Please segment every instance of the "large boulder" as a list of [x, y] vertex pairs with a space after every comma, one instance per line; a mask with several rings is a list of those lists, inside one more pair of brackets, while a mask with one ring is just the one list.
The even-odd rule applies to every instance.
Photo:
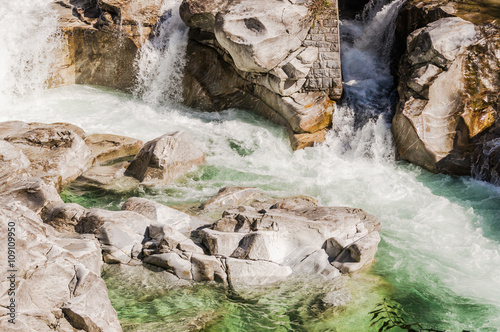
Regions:
[[277, 0], [264, 1], [250, 2], [234, 2], [225, 7], [224, 11], [217, 14], [214, 29], [217, 40], [222, 47], [229, 52], [237, 68], [246, 72], [260, 72], [265, 73], [273, 69], [291, 53], [300, 47], [307, 34], [312, 20], [308, 13], [307, 7], [292, 5], [291, 3]]
[[465, 90], [465, 83], [463, 73], [465, 65], [463, 55], [467, 48], [480, 38], [479, 34], [474, 25], [459, 18], [444, 18], [429, 24], [427, 27], [414, 31], [408, 38], [408, 49], [405, 58], [406, 63], [401, 69], [403, 75], [409, 75], [407, 80], [403, 79], [400, 84], [399, 91], [403, 98], [394, 119], [392, 128], [400, 154], [405, 159], [435, 172], [445, 172], [461, 174], [470, 174], [471, 159], [468, 149], [468, 129], [461, 115], [463, 108], [461, 97]]
[[0, 194], [0, 204], [6, 204], [14, 202], [20, 203], [36, 213], [40, 213], [53, 204], [57, 204], [62, 203], [62, 199], [60, 197], [56, 188], [52, 183], [48, 183], [37, 177], [31, 177], [27, 178], [15, 179], [2, 188], [3, 190]]
[[236, 1], [214, 1], [184, 0], [180, 8], [181, 17], [191, 29], [184, 80], [184, 101], [187, 105], [205, 110], [220, 110], [231, 107], [248, 108], [278, 124], [287, 127], [293, 149], [309, 147], [325, 139], [325, 130], [331, 123], [335, 102], [342, 94], [340, 67], [338, 16], [335, 2], [320, 15], [313, 15], [305, 2], [291, 2], [276, 0], [251, 3]]
[[80, 205], [75, 203], [53, 202], [55, 203], [48, 204], [42, 211], [41, 216], [44, 222], [50, 225], [60, 232], [71, 233], [75, 233], [75, 227], [86, 214], [87, 214], [88, 210]]
[[124, 264], [133, 263], [133, 259], [137, 258], [141, 251], [136, 252], [135, 248], [143, 243], [147, 233], [148, 228], [152, 221], [142, 215], [129, 211], [110, 211], [99, 209], [91, 209], [85, 216], [81, 218], [75, 229], [79, 233], [88, 233], [95, 234], [102, 246], [104, 261], [108, 263], [119, 263]]
[[178, 177], [184, 174], [196, 165], [201, 164], [205, 159], [205, 154], [196, 146], [192, 137], [187, 132], [181, 131], [176, 132], [164, 135], [146, 143], [132, 161], [126, 170], [125, 175], [134, 177], [142, 183], [146, 185], [166, 185]]
[[499, 161], [492, 152], [496, 146], [495, 141], [500, 135], [498, 96], [500, 89], [500, 80], [497, 74], [500, 67], [499, 45], [500, 35], [498, 28], [491, 24], [492, 18], [487, 6], [477, 3], [477, 12], [471, 14], [466, 4], [451, 2], [444, 4], [437, 1], [430, 1], [423, 4], [412, 1], [408, 1], [398, 19], [397, 28], [403, 55], [399, 70], [399, 81], [398, 90], [400, 99], [393, 122], [392, 129], [400, 157], [434, 172], [474, 176], [479, 179], [496, 182], [496, 170]]
[[155, 0], [139, 1], [105, 0], [101, 1], [91, 0], [72, 1], [68, 0], [55, 1], [52, 5], [59, 19], [59, 27], [62, 33], [61, 49], [50, 84], [54, 86], [73, 84], [86, 84], [101, 85], [124, 90], [132, 90], [135, 86], [137, 69], [135, 61], [141, 47], [153, 32], [158, 20], [164, 13], [160, 2]]
[[191, 256], [192, 272], [192, 276], [195, 281], [213, 281], [225, 283], [227, 282], [227, 277], [226, 270], [223, 265], [220, 258], [197, 253]]
[[144, 262], [150, 264], [161, 267], [173, 273], [181, 279], [189, 280], [193, 279], [191, 272], [191, 263], [188, 259], [181, 257], [178, 253], [170, 252], [166, 253], [151, 255], [144, 258]]
[[[358, 209], [323, 207], [303, 207], [290, 210], [282, 209], [257, 210], [253, 207], [242, 207], [225, 211], [223, 217], [212, 225], [211, 229], [203, 229], [200, 234], [204, 244], [212, 255], [222, 255], [251, 260], [263, 260], [289, 266], [302, 266], [297, 269], [303, 271], [305, 266], [324, 266], [316, 262], [318, 257], [324, 257], [324, 264], [334, 262], [341, 264], [352, 261], [358, 263], [345, 272], [354, 272], [372, 263], [380, 240], [378, 233], [381, 224], [373, 217]], [[329, 272], [323, 272], [324, 268], [315, 267], [313, 270], [320, 274], [327, 274], [335, 277], [334, 268]], [[322, 248], [326, 254], [321, 256], [319, 252]], [[309, 261], [303, 261], [309, 256]]]

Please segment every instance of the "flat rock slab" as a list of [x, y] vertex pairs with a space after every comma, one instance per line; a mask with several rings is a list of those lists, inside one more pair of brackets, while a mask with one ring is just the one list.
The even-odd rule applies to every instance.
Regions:
[[102, 164], [117, 159], [130, 156], [135, 156], [139, 151], [143, 144], [142, 141], [130, 137], [108, 134], [95, 134], [89, 136], [85, 139], [85, 143], [88, 145], [92, 152], [92, 157], [95, 161], [96, 164]]
[[127, 200], [122, 207], [122, 210], [131, 211], [138, 213], [154, 221], [155, 223], [169, 226], [178, 231], [188, 236], [193, 231], [200, 227], [207, 225], [208, 222], [192, 216], [178, 210], [169, 207], [163, 204], [145, 198], [133, 197]]
[[59, 189], [75, 179], [90, 166], [91, 160], [91, 152], [85, 143], [82, 137], [84, 134], [83, 130], [73, 125], [61, 123], [49, 124], [14, 122], [8, 122], [0, 124], [1, 138], [6, 141], [20, 148], [31, 163], [29, 171], [32, 176], [40, 177], [52, 183]]
[[232, 258], [227, 258], [225, 263], [228, 271], [228, 279], [230, 286], [234, 288], [236, 291], [250, 287], [255, 286], [269, 285], [275, 283], [285, 280], [292, 272], [291, 268], [287, 266], [282, 266], [275, 263], [264, 261], [259, 261], [243, 260]]

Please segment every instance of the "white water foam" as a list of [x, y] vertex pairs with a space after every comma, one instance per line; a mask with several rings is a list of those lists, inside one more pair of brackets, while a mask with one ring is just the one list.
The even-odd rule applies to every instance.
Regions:
[[8, 101], [19, 97], [23, 97], [41, 90], [45, 87], [55, 60], [57, 51], [60, 46], [60, 35], [57, 29], [57, 16], [52, 9], [50, 1], [46, 0], [16, 1], [0, 0], [0, 34], [2, 38], [2, 47], [0, 47], [0, 109], [1, 111]]
[[155, 36], [151, 39], [147, 40], [141, 49], [136, 64], [138, 71], [137, 77], [138, 83], [134, 93], [145, 101], [154, 105], [174, 102], [178, 103], [182, 102], [182, 82], [183, 72], [185, 65], [185, 55], [187, 44], [187, 38], [188, 28], [181, 19], [179, 13], [179, 7], [182, 1], [178, 0], [164, 0], [161, 11], [165, 14], [160, 18], [160, 23]]

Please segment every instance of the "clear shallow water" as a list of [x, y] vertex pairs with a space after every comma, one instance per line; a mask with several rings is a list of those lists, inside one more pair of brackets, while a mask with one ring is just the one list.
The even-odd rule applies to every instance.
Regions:
[[[409, 320], [419, 321], [425, 326], [458, 331], [462, 329], [492, 331], [500, 329], [500, 188], [470, 179], [434, 175], [403, 162], [396, 162], [389, 127], [384, 117], [391, 109], [391, 79], [385, 57], [387, 47], [372, 49], [362, 39], [365, 22], [343, 22], [343, 54], [350, 54], [344, 60], [347, 97], [335, 113], [332, 131], [324, 144], [295, 152], [291, 151], [283, 129], [242, 110], [229, 110], [219, 113], [203, 113], [159, 102], [157, 93], [138, 92], [151, 97], [143, 99], [108, 89], [85, 86], [73, 86], [49, 90], [41, 88], [50, 68], [52, 50], [57, 49], [57, 36], [52, 21], [42, 19], [38, 13], [49, 13], [44, 1], [35, 1], [30, 10], [20, 4], [8, 6], [1, 1], [0, 30], [6, 34], [14, 18], [26, 19], [25, 28], [34, 20], [39, 23], [32, 29], [41, 35], [25, 44], [21, 35], [9, 39], [8, 47], [0, 51], [1, 69], [0, 121], [14, 120], [48, 122], [64, 121], [79, 125], [89, 133], [114, 133], [148, 140], [171, 131], [183, 129], [190, 132], [207, 155], [207, 163], [166, 188], [151, 190], [139, 190], [131, 194], [145, 196], [170, 205], [194, 205], [214, 194], [223, 186], [257, 186], [277, 196], [303, 194], [315, 197], [324, 205], [360, 207], [378, 217], [383, 225], [382, 240], [372, 274], [352, 283], [353, 304], [338, 312], [308, 309], [319, 303], [300, 292], [295, 285], [284, 285], [265, 294], [254, 294], [264, 299], [254, 306], [231, 302], [220, 288], [199, 286], [164, 290], [163, 286], [153, 285], [141, 289], [141, 283], [128, 284], [114, 275], [105, 275], [113, 302], [124, 324], [132, 329], [160, 330], [173, 330], [194, 317], [206, 315], [201, 321], [212, 320], [211, 331], [239, 331], [258, 330], [265, 326], [310, 330], [368, 331], [369, 312], [385, 295], [403, 304]], [[128, 195], [120, 196], [94, 192], [78, 197], [76, 191], [65, 191], [65, 197], [85, 205], [118, 208]], [[367, 19], [385, 23], [392, 8], [382, 8], [380, 16], [367, 14]], [[30, 67], [20, 55], [29, 48], [37, 50], [29, 55], [37, 65]], [[320, 285], [309, 292], [318, 295], [322, 292]], [[22, 9], [24, 15], [9, 15]], [[157, 56], [160, 61], [168, 61], [168, 57]], [[353, 35], [353, 43], [347, 41]], [[359, 63], [371, 65], [359, 67]]]

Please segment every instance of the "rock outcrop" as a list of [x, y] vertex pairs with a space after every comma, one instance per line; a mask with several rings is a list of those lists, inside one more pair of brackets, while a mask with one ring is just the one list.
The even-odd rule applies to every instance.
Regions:
[[341, 82], [338, 25], [338, 14], [335, 7], [336, 2], [331, 2], [332, 7], [322, 8], [319, 15], [312, 15], [307, 3], [297, 4], [277, 0], [254, 2], [210, 1], [184, 0], [180, 8], [181, 17], [191, 29], [187, 55], [188, 59], [184, 79], [184, 102], [190, 106], [210, 111], [216, 111], [231, 107], [237, 107], [250, 109], [274, 122], [288, 127], [293, 148], [302, 148], [323, 140], [326, 128], [330, 125], [335, 100], [339, 99], [342, 92]]
[[20, 150], [9, 158], [18, 158], [17, 162], [31, 176], [44, 179], [44, 181], [54, 184], [59, 189], [77, 178], [85, 170], [91, 165], [91, 151], [85, 143], [83, 130], [68, 124], [47, 124], [16, 122], [5, 122], [0, 124], [0, 139], [4, 140], [3, 146], [7, 149], [14, 149], [8, 147], [7, 142], [13, 145]]
[[410, 0], [400, 14], [397, 24], [399, 36], [406, 38], [405, 51], [402, 57], [399, 69], [399, 83], [398, 90], [400, 98], [392, 128], [400, 157], [434, 172], [464, 175], [472, 175], [480, 179], [498, 183], [498, 152], [500, 148], [496, 142], [500, 134], [498, 96], [500, 89], [500, 79], [497, 74], [500, 67], [500, 28], [492, 23], [491, 12], [486, 11], [487, 4], [481, 5], [475, 15], [465, 9], [467, 2], [462, 3], [429, 1], [419, 4]]
[[83, 208], [62, 202], [57, 190], [80, 174], [89, 164], [91, 157], [90, 149], [84, 143], [85, 134], [80, 128], [67, 124], [57, 124], [47, 125], [35, 123], [11, 122], [0, 124], [0, 236], [2, 252], [9, 254], [0, 263], [2, 270], [9, 273], [8, 278], [3, 278], [0, 284], [4, 306], [0, 310], [0, 329], [7, 331], [72, 331], [76, 330], [95, 331], [122, 331], [117, 316], [108, 297], [106, 285], [100, 277], [102, 262], [101, 247], [95, 236], [71, 233], [71, 224], [81, 217]]

